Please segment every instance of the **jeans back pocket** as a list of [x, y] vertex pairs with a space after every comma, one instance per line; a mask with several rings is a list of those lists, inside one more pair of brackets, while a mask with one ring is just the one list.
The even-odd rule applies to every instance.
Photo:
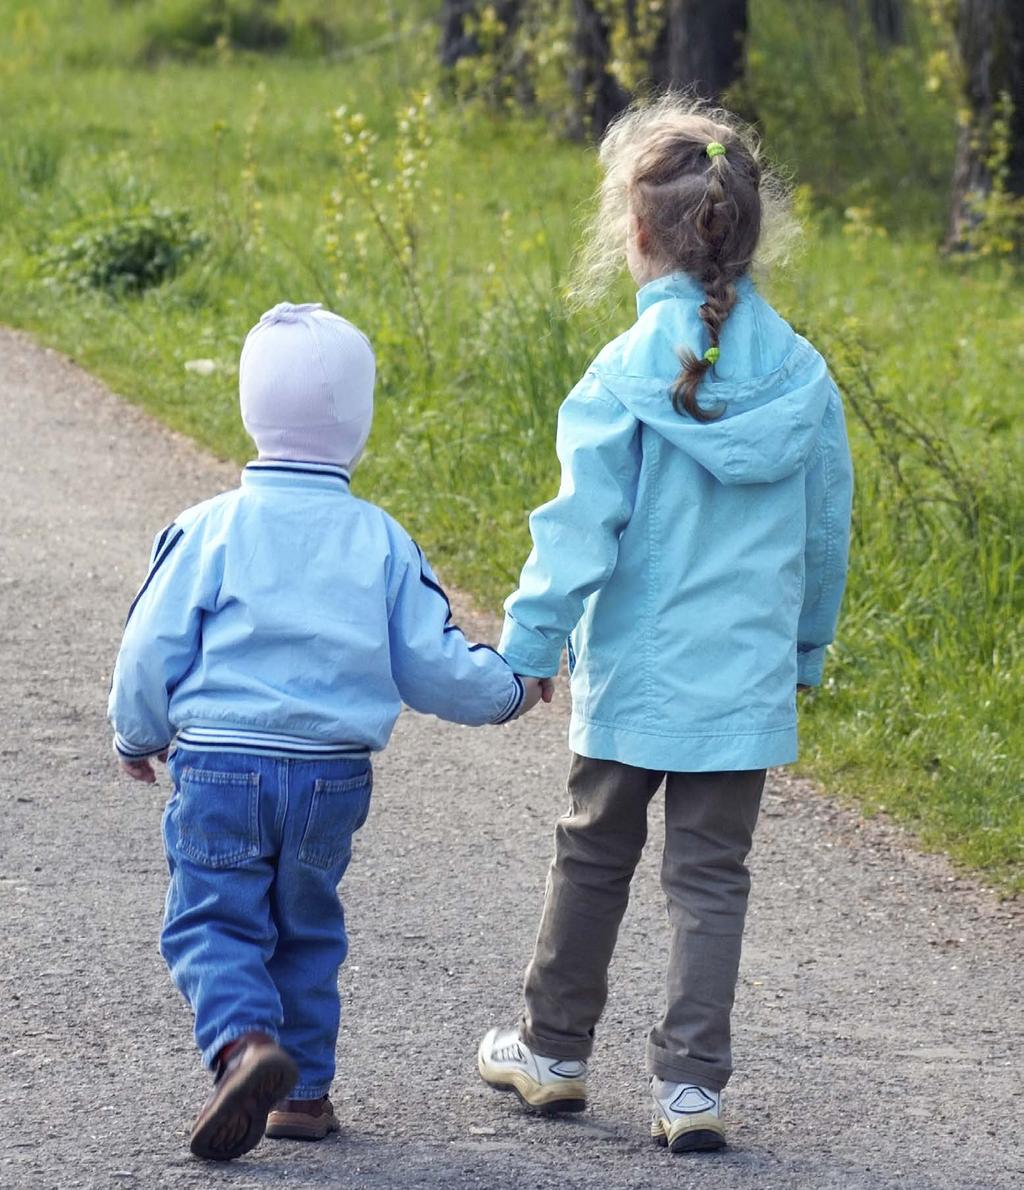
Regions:
[[259, 816], [259, 774], [255, 772], [222, 772], [186, 767], [181, 770], [178, 789], [177, 822], [177, 850], [183, 856], [205, 867], [220, 868], [233, 866], [258, 855], [260, 847]]
[[363, 773], [341, 780], [315, 780], [308, 817], [298, 853], [301, 862], [320, 869], [344, 868], [351, 856], [352, 836], [365, 822], [368, 812], [372, 786], [372, 770], [368, 767]]

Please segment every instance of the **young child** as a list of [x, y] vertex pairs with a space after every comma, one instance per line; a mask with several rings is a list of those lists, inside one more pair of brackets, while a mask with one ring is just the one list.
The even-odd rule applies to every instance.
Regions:
[[539, 934], [525, 980], [525, 1011], [519, 1028], [490, 1030], [478, 1048], [479, 1073], [494, 1088], [515, 1090], [529, 1107], [554, 1112], [585, 1108], [587, 1063], [607, 995], [607, 973], [633, 873], [646, 839], [648, 803], [664, 783], [666, 831], [661, 875], [672, 929], [665, 1012], [648, 1037], [654, 1140], [675, 1152], [722, 1147], [721, 1093], [731, 1073], [730, 1024], [749, 886], [746, 863], [767, 768], [797, 758], [796, 691], [820, 683], [826, 645], [832, 640], [845, 578], [851, 504], [851, 469], [840, 397], [821, 356], [760, 297], [748, 274], [762, 235], [778, 227], [780, 189], [763, 173], [752, 136], [731, 117], [672, 96], [626, 114], [604, 138], [602, 198], [585, 260], [592, 290], [625, 260], [638, 287], [636, 324], [602, 351], [560, 409], [557, 445], [563, 476], [558, 496], [530, 518], [534, 547], [507, 610], [500, 650], [515, 671], [547, 680], [556, 673], [567, 636], [572, 693], [570, 810], [559, 820]]
[[160, 947], [175, 982], [195, 1012], [195, 1037], [216, 1084], [192, 1131], [191, 1150], [200, 1157], [226, 1160], [250, 1150], [263, 1136], [319, 1139], [338, 1127], [329, 1099], [339, 1019], [337, 976], [348, 946], [336, 888], [349, 862], [353, 836], [366, 820], [372, 787], [370, 754], [385, 747], [402, 703], [469, 726], [506, 722], [537, 703], [541, 683], [519, 679], [499, 655], [484, 645], [469, 645], [452, 621], [448, 600], [416, 544], [391, 517], [349, 493], [349, 477], [370, 432], [375, 361], [368, 339], [350, 323], [313, 305], [280, 304], [267, 312], [246, 339], [240, 366], [241, 416], [260, 456], [244, 469], [240, 487], [188, 510], [157, 537], [148, 574], [131, 607], [113, 679], [109, 711], [121, 764], [135, 780], [155, 781], [151, 757], [167, 758], [174, 786], [162, 823], [171, 880]]

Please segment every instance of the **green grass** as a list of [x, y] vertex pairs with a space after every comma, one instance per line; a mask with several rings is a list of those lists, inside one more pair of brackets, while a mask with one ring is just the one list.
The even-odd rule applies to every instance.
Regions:
[[[334, 58], [311, 57], [304, 41], [270, 57], [228, 49], [149, 65], [144, 51], [161, 4], [23, 4], [0, 0], [0, 19], [15, 32], [0, 51], [0, 318], [66, 351], [128, 397], [226, 457], [243, 460], [250, 450], [237, 418], [235, 364], [244, 333], [277, 300], [323, 300], [366, 327], [381, 362], [377, 419], [357, 488], [404, 520], [446, 575], [492, 607], [511, 588], [528, 546], [526, 514], [557, 487], [552, 435], [557, 404], [592, 354], [631, 318], [629, 290], [590, 316], [568, 316], [558, 297], [581, 208], [596, 178], [590, 153], [552, 140], [543, 127], [438, 104], [428, 120], [431, 145], [412, 149], [423, 183], [408, 194], [392, 186], [397, 120], [410, 88], [429, 81], [432, 33], [416, 30], [429, 5], [405, 6], [400, 27], [368, 6], [304, 6], [303, 13], [331, 11]], [[804, 767], [827, 786], [911, 824], [922, 837], [1011, 891], [1024, 886], [1021, 546], [1024, 517], [1019, 376], [1024, 357], [1024, 283], [1010, 264], [953, 264], [939, 257], [941, 210], [932, 182], [946, 170], [951, 137], [936, 142], [916, 187], [902, 175], [894, 196], [876, 180], [900, 155], [908, 131], [941, 126], [936, 97], [915, 92], [903, 64], [880, 64], [899, 120], [862, 170], [873, 113], [843, 113], [843, 72], [817, 124], [791, 128], [781, 65], [792, 8], [764, 0], [755, 6], [757, 38], [750, 87], [761, 119], [814, 192], [806, 251], [790, 270], [766, 282], [771, 299], [828, 354], [844, 389], [857, 465], [856, 530], [848, 600], [824, 688], [803, 703]], [[45, 261], [71, 227], [131, 226], [154, 205], [184, 212], [207, 244], [174, 278], [134, 296], [62, 285]], [[360, 198], [359, 162], [333, 126], [331, 112], [344, 103], [376, 131], [377, 225]], [[828, 122], [854, 128], [847, 158], [835, 146]], [[387, 247], [382, 233], [415, 246], [409, 263]], [[185, 370], [196, 357], [216, 361], [211, 376]], [[862, 209], [843, 221], [846, 200]]]

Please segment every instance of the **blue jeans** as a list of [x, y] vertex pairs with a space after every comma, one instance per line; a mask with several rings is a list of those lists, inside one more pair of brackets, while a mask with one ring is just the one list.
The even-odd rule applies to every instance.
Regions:
[[274, 1036], [298, 1064], [300, 1074], [292, 1098], [315, 1099], [327, 1093], [333, 1078], [340, 1011], [337, 976], [348, 949], [343, 910], [336, 888], [351, 858], [352, 837], [367, 819], [373, 776], [369, 760], [304, 760], [178, 749], [168, 762], [175, 788], [163, 815], [163, 835], [171, 875], [160, 947], [175, 983], [194, 1011], [196, 1041], [209, 1068], [224, 1045], [251, 1030]]

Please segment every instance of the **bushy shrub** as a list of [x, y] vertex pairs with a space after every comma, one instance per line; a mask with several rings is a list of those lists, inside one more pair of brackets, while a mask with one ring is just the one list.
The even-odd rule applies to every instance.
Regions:
[[817, 205], [840, 216], [849, 207], [872, 210], [874, 223], [891, 229], [932, 227], [938, 235], [945, 224], [956, 129], [950, 28], [944, 18], [932, 20], [937, 4], [904, 4], [904, 42], [886, 46], [872, 32], [866, 0], [824, 4], [816, 0], [763, 0], [752, 5], [747, 74], [729, 99], [755, 116], [774, 158], [793, 168], [801, 181], [811, 187]]
[[40, 270], [47, 279], [79, 289], [100, 289], [115, 293], [136, 293], [159, 284], [173, 276], [181, 266], [205, 246], [206, 237], [194, 228], [188, 212], [149, 206], [126, 211], [118, 210], [75, 222], [58, 231], [40, 260]]
[[147, 23], [142, 57], [150, 61], [165, 57], [194, 58], [214, 51], [247, 50], [257, 52], [273, 52], [289, 48], [301, 53], [321, 53], [330, 48], [334, 40], [330, 25], [322, 14], [278, 0], [175, 0], [159, 6]]

